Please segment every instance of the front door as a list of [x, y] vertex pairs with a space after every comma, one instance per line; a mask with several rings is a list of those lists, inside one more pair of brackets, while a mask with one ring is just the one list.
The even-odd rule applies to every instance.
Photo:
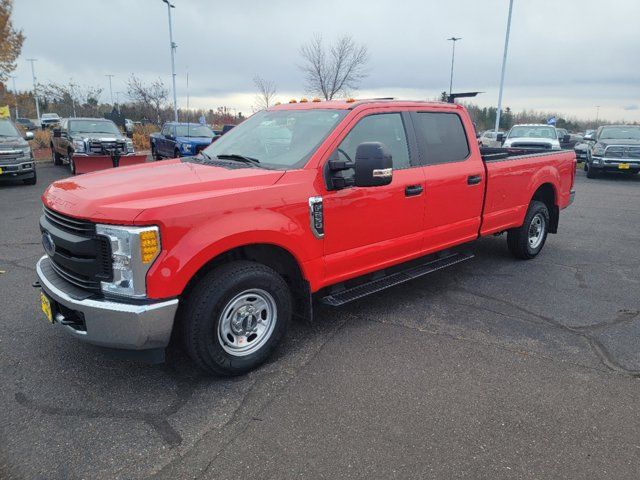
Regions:
[[380, 111], [364, 112], [354, 123], [337, 148], [339, 159], [355, 160], [356, 149], [360, 143], [373, 141], [384, 143], [391, 153], [393, 164], [393, 179], [389, 185], [374, 187], [351, 187], [329, 192], [324, 199], [325, 237], [325, 266], [328, 283], [333, 283], [367, 273], [418, 255], [420, 250], [424, 215], [424, 177], [423, 168], [412, 161], [409, 150], [405, 124], [410, 121], [407, 113]]

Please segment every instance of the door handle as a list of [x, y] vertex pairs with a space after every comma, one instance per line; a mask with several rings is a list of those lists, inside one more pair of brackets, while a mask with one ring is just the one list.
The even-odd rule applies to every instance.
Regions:
[[482, 179], [481, 175], [472, 175], [467, 177], [467, 184], [470, 185], [475, 185], [480, 183]]
[[419, 185], [409, 185], [405, 187], [405, 196], [409, 197], [410, 196], [414, 196], [419, 195], [422, 193], [423, 189], [422, 185], [417, 184]]

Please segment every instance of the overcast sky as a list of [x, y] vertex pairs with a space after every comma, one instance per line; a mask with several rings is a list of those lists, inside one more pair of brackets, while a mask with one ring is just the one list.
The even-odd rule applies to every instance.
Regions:
[[[174, 0], [174, 39], [178, 46], [176, 58], [179, 106], [186, 107], [186, 71], [189, 75], [191, 107], [215, 108], [224, 104], [249, 114], [255, 97], [254, 74], [276, 82], [280, 101], [305, 94], [302, 75], [297, 67], [300, 61], [299, 47], [317, 31], [328, 41], [346, 33], [367, 46], [370, 54], [369, 74], [354, 97], [387, 96], [415, 99], [433, 98], [448, 88], [452, 45], [445, 40], [452, 35], [462, 37], [456, 48], [454, 91], [481, 90], [476, 102], [484, 106], [496, 106], [509, 0]], [[640, 0], [514, 0], [514, 7], [503, 103], [516, 111], [526, 108], [554, 111], [584, 119], [594, 118], [599, 104], [601, 119], [640, 121]], [[18, 89], [28, 89], [32, 86], [30, 67], [25, 58], [37, 58], [36, 73], [39, 82], [51, 81], [103, 86], [102, 101], [109, 101], [108, 79], [104, 75], [113, 73], [113, 92], [126, 92], [126, 80], [132, 72], [148, 81], [159, 77], [170, 87], [170, 61], [166, 4], [159, 0], [14, 0], [14, 24], [27, 35], [15, 75]]]

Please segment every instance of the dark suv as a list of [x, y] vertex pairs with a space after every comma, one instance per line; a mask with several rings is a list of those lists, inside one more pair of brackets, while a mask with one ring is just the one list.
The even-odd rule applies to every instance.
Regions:
[[23, 137], [10, 119], [0, 119], [0, 178], [21, 180], [26, 184], [33, 185], [37, 182], [35, 162], [31, 148], [25, 139], [33, 138], [33, 134], [29, 132]]
[[116, 152], [121, 155], [134, 154], [133, 142], [123, 135], [113, 121], [107, 119], [93, 118], [69, 118], [61, 120], [59, 127], [54, 128], [51, 144], [52, 158], [55, 165], [62, 165], [64, 158], [69, 164], [71, 172], [75, 174], [75, 166], [73, 158], [79, 156], [106, 155]]
[[598, 128], [594, 134], [585, 136], [585, 141], [589, 142], [585, 166], [588, 178], [596, 178], [601, 172], [608, 171], [623, 172], [631, 175], [636, 174], [640, 171], [640, 125], [606, 125]]

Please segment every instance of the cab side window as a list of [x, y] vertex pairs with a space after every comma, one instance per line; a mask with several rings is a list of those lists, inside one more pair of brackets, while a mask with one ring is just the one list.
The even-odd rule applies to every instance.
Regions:
[[346, 154], [351, 161], [355, 161], [356, 156], [356, 152], [358, 145], [364, 142], [381, 142], [388, 148], [392, 156], [393, 168], [396, 169], [410, 168], [409, 154], [406, 134], [401, 113], [390, 113], [388, 114], [373, 114], [362, 119], [357, 123], [343, 140], [338, 148], [338, 154], [342, 156]]
[[461, 119], [456, 113], [417, 112], [413, 116], [420, 153], [424, 163], [428, 165], [464, 161], [470, 153], [466, 135]]
[[161, 134], [166, 137], [166, 136], [170, 135], [170, 126], [167, 125], [166, 124], [162, 130]]

